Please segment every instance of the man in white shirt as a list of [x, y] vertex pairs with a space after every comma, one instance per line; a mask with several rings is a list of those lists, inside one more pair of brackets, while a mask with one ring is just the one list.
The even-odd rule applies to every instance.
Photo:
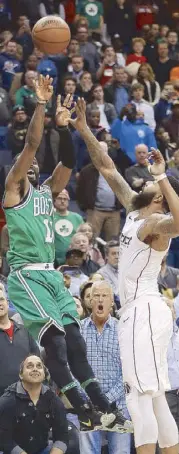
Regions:
[[153, 131], [155, 130], [156, 126], [156, 124], [154, 116], [154, 110], [152, 106], [145, 100], [143, 99], [144, 93], [144, 89], [142, 84], [138, 83], [137, 83], [133, 85], [131, 91], [132, 99], [132, 103], [134, 103], [138, 112], [143, 112], [144, 116], [144, 120]]
[[97, 107], [100, 112], [100, 126], [104, 128], [105, 128], [106, 131], [109, 131], [112, 123], [117, 117], [117, 114], [114, 106], [110, 103], [106, 103], [104, 100], [104, 94], [103, 87], [99, 84], [95, 84], [92, 90], [93, 102], [87, 106], [87, 115], [89, 115], [89, 112]]

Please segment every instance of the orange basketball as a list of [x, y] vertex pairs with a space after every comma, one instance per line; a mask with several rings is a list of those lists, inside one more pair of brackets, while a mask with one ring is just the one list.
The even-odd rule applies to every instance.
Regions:
[[35, 45], [38, 49], [46, 54], [57, 54], [61, 52], [68, 46], [71, 36], [69, 27], [67, 23], [62, 19], [58, 16], [49, 15], [40, 19], [34, 26], [32, 30], [32, 35], [33, 41]]

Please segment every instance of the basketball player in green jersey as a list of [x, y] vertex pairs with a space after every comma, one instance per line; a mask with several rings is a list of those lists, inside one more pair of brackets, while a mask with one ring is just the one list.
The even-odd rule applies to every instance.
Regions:
[[[54, 235], [53, 198], [64, 189], [68, 181], [75, 163], [71, 135], [67, 127], [70, 120], [73, 108], [70, 113], [72, 99], [69, 94], [61, 107], [61, 98], [58, 98], [56, 117], [56, 123], [60, 136], [60, 152], [62, 162], [58, 164], [50, 178], [39, 188], [38, 182], [39, 176], [39, 171], [35, 155], [42, 137], [46, 102], [52, 97], [52, 79], [40, 77], [38, 81], [34, 83], [37, 97], [37, 105], [27, 133], [25, 147], [7, 176], [4, 201], [4, 205], [10, 241], [10, 249], [8, 253], [8, 261], [11, 269], [8, 281], [9, 295], [23, 319], [25, 324], [34, 337], [44, 346], [46, 352], [47, 364], [52, 378], [60, 389], [66, 395], [78, 414], [82, 430], [90, 430], [95, 427], [105, 429], [110, 426], [110, 430], [125, 431], [131, 431], [131, 423], [123, 418], [117, 410], [111, 411], [111, 406], [106, 398], [102, 393], [91, 368], [87, 361], [85, 344], [79, 330], [78, 317], [74, 300], [64, 285], [62, 275], [54, 269]], [[97, 406], [100, 411], [96, 412], [85, 402], [79, 393], [71, 374], [70, 369], [74, 375], [85, 389], [93, 403]]]

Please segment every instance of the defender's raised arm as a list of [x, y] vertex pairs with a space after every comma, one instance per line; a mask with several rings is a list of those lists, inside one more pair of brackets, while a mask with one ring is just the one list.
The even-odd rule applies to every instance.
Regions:
[[131, 203], [132, 198], [135, 193], [128, 184], [118, 172], [112, 160], [103, 150], [99, 142], [92, 133], [87, 125], [86, 120], [86, 105], [84, 99], [78, 99], [76, 107], [77, 118], [74, 120], [70, 120], [70, 122], [80, 133], [84, 140], [86, 144], [91, 158], [94, 165], [98, 170], [104, 177], [112, 189], [123, 206], [128, 209]]

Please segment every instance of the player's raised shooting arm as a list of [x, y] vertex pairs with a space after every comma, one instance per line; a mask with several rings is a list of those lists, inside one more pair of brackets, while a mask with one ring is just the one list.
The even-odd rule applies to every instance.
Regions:
[[75, 155], [73, 142], [71, 134], [68, 128], [69, 121], [74, 109], [71, 109], [73, 98], [71, 95], [67, 95], [62, 106], [61, 101], [61, 96], [59, 95], [57, 99], [56, 124], [58, 133], [59, 133], [60, 145], [59, 153], [61, 160], [53, 172], [51, 177], [47, 179], [44, 183], [50, 186], [52, 191], [52, 194], [54, 198], [65, 188], [70, 178], [73, 169], [75, 165]]
[[[158, 182], [161, 191], [168, 204], [169, 208], [170, 215], [157, 214], [153, 214], [146, 222], [144, 226], [140, 232], [140, 240], [141, 238], [141, 232], [145, 238], [149, 235], [159, 235], [162, 237], [166, 237], [173, 238], [179, 236], [179, 198], [177, 194], [171, 185], [170, 182], [165, 174], [165, 163], [162, 155], [159, 150], [153, 149], [151, 154], [154, 164], [150, 168], [151, 173], [153, 177], [159, 180]], [[176, 179], [176, 185], [178, 184]], [[178, 189], [176, 186], [176, 190]]]
[[44, 122], [46, 102], [51, 98], [53, 92], [52, 81], [49, 77], [44, 78], [43, 76], [40, 76], [38, 81], [34, 82], [36, 94], [38, 99], [36, 108], [32, 118], [27, 132], [25, 144], [24, 148], [22, 152], [12, 168], [9, 173], [6, 180], [6, 191], [14, 191], [14, 185], [17, 185], [22, 179], [26, 179], [26, 184], [28, 187], [27, 174], [30, 167], [33, 162], [34, 157], [39, 146], [41, 141], [44, 127]]
[[123, 206], [127, 209], [129, 209], [132, 199], [135, 193], [124, 179], [119, 173], [116, 168], [111, 158], [106, 154], [98, 141], [92, 133], [88, 127], [86, 122], [85, 107], [85, 103], [83, 99], [79, 99], [77, 103], [76, 109], [77, 117], [75, 120], [70, 120], [70, 122], [80, 133], [86, 144], [91, 158], [94, 165], [97, 169], [104, 177], [112, 189]]

